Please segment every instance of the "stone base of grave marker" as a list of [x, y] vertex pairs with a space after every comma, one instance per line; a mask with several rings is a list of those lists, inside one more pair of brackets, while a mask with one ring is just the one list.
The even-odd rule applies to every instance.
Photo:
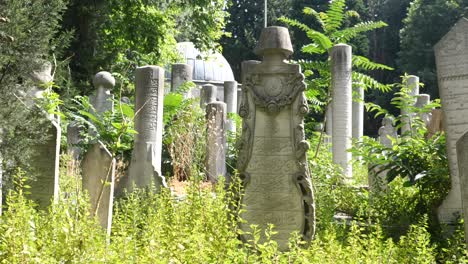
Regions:
[[89, 147], [91, 148], [85, 154], [82, 164], [82, 171], [83, 189], [89, 193], [91, 206], [91, 215], [97, 217], [101, 226], [107, 230], [108, 236], [110, 234], [112, 219], [115, 176], [115, 160], [101, 141]]

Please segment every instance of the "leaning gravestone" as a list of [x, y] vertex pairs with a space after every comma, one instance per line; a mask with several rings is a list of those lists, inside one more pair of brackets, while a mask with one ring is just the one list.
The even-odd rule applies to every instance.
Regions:
[[[243, 119], [242, 137], [239, 147], [238, 170], [244, 183], [244, 193], [242, 197], [243, 211], [240, 217], [246, 221], [239, 224], [244, 232], [252, 232], [250, 225], [255, 224], [263, 231], [270, 222], [279, 233], [271, 237], [278, 242], [280, 250], [287, 250], [290, 234], [296, 231], [300, 233], [304, 239], [310, 240], [314, 234], [315, 226], [315, 211], [310, 177], [307, 165], [306, 155], [309, 145], [304, 136], [304, 129], [303, 120], [308, 111], [307, 101], [303, 92], [305, 88], [304, 77], [301, 73], [299, 65], [286, 63], [285, 59], [292, 54], [292, 47], [287, 29], [282, 27], [268, 27], [263, 30], [255, 51], [264, 60], [259, 64], [247, 64], [248, 70], [244, 70], [243, 91], [242, 103], [239, 114]], [[243, 240], [248, 240], [247, 235], [242, 235]], [[261, 242], [266, 238], [262, 235]]]
[[[31, 187], [30, 192], [31, 199], [38, 204], [39, 208], [44, 209], [50, 204], [52, 198], [56, 201], [59, 195], [59, 176], [60, 142], [61, 135], [60, 118], [57, 116], [51, 115], [47, 113], [43, 113], [46, 132], [45, 141], [32, 146], [32, 153], [30, 164], [32, 174], [36, 177], [27, 184]], [[32, 78], [39, 87], [35, 87], [28, 92], [29, 96], [33, 98], [42, 98], [43, 91], [43, 87], [48, 85], [53, 80], [52, 73], [52, 67], [50, 63], [46, 61], [38, 71], [33, 71]], [[32, 104], [33, 109], [40, 110]]]
[[207, 177], [211, 182], [216, 183], [219, 176], [226, 176], [226, 108], [226, 104], [223, 102], [215, 102], [207, 103], [206, 110], [207, 127], [206, 160], [206, 165]]
[[[112, 220], [113, 198], [115, 179], [115, 159], [102, 142], [99, 141], [90, 146], [84, 157], [82, 164], [82, 175], [83, 189], [87, 191], [90, 197], [91, 209], [91, 215], [97, 217], [101, 226], [107, 230], [108, 236], [110, 233]], [[93, 83], [97, 91], [91, 101], [96, 112], [95, 114], [100, 115], [107, 111], [112, 111], [113, 109], [111, 89], [115, 86], [115, 79], [109, 72], [99, 72], [94, 76]]]
[[161, 171], [162, 140], [163, 124], [163, 106], [164, 84], [164, 72], [163, 68], [156, 66], [144, 66], [136, 69], [135, 80], [136, 97], [135, 108], [135, 128], [138, 133], [135, 137], [135, 141], [129, 170], [128, 185], [128, 189], [148, 187], [154, 184], [157, 191], [162, 187], [166, 187], [165, 179]]
[[113, 205], [115, 174], [115, 167], [116, 163], [114, 158], [101, 141], [99, 141], [89, 148], [83, 160], [82, 166], [83, 182], [83, 189], [87, 190], [90, 197], [91, 209], [91, 215], [97, 217], [101, 226], [106, 229], [108, 235], [110, 235], [112, 219]]
[[[456, 150], [456, 143], [465, 132], [468, 131], [468, 93], [468, 20], [462, 17], [455, 25], [434, 47], [436, 61], [439, 90], [447, 136], [446, 135], [447, 152], [449, 163], [451, 182], [451, 189], [449, 193], [438, 210], [438, 217], [441, 222], [453, 222], [462, 211], [462, 193], [468, 192], [468, 190], [461, 189]], [[464, 200], [465, 203], [468, 207], [468, 200]], [[465, 223], [468, 223], [468, 219], [465, 217]]]
[[331, 54], [331, 61], [332, 95], [332, 146], [333, 162], [339, 165], [343, 170], [343, 174], [347, 179], [352, 178], [352, 154], [348, 151], [352, 146], [352, 64], [351, 66], [352, 55], [351, 46], [344, 44], [339, 44], [332, 47]]

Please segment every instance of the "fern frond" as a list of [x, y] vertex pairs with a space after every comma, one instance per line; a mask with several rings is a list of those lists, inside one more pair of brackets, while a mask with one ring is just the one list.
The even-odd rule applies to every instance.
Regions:
[[359, 82], [363, 84], [364, 85], [364, 89], [376, 89], [380, 90], [384, 92], [387, 92], [391, 90], [391, 86], [383, 84], [379, 82], [373, 78], [365, 74], [353, 71], [352, 74], [352, 78], [354, 82]]
[[327, 51], [317, 45], [316, 43], [312, 43], [307, 45], [306, 45], [302, 47], [301, 51], [305, 53], [312, 54], [322, 54], [326, 52]]
[[355, 18], [360, 18], [360, 17], [359, 13], [353, 10], [349, 10], [345, 12], [345, 17], [348, 18], [354, 17]]
[[330, 66], [328, 62], [320, 61], [313, 61], [299, 60], [298, 62], [301, 66], [302, 69], [307, 70], [323, 71], [329, 71], [329, 68]]
[[314, 16], [315, 18], [318, 22], [323, 30], [325, 30], [325, 24], [322, 18], [322, 17], [319, 12], [315, 11], [313, 8], [309, 7], [305, 7], [303, 10], [303, 12], [304, 14]]
[[325, 25], [325, 32], [330, 33], [335, 31], [339, 29], [341, 26], [343, 22], [344, 16], [344, 11], [346, 4], [345, 0], [333, 0], [335, 1], [331, 1], [329, 8], [326, 12], [326, 18], [324, 19]]
[[375, 22], [367, 21], [366, 22], [362, 22], [357, 24], [352, 27], [337, 31], [333, 33], [331, 38], [335, 40], [336, 43], [341, 43], [339, 42], [346, 43], [358, 35], [358, 34], [376, 29], [387, 26], [386, 22], [380, 21]]
[[306, 25], [298, 21], [299, 20], [291, 19], [283, 16], [278, 19], [278, 20], [291, 26], [297, 27], [303, 31], [306, 32], [311, 31], [312, 29]]
[[332, 47], [333, 44], [331, 40], [325, 35], [324, 34], [317, 31], [310, 29], [312, 30], [307, 31], [306, 34], [308, 37], [310, 39], [316, 43], [321, 49], [328, 50]]
[[383, 64], [376, 63], [371, 61], [367, 58], [362, 56], [354, 55], [353, 55], [352, 59], [352, 63], [353, 67], [359, 68], [365, 70], [393, 70], [393, 68]]

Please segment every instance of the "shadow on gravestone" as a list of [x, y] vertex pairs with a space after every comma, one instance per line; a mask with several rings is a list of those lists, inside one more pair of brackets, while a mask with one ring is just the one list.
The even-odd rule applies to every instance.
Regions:
[[[244, 191], [241, 202], [243, 212], [240, 217], [246, 221], [238, 224], [245, 233], [240, 237], [245, 241], [251, 240], [247, 232], [253, 232], [249, 225], [256, 224], [260, 230], [265, 230], [270, 222], [278, 233], [271, 238], [278, 242], [279, 250], [287, 250], [289, 238], [292, 232], [299, 232], [305, 241], [312, 239], [315, 229], [315, 210], [310, 176], [307, 165], [306, 155], [309, 145], [304, 136], [303, 118], [308, 112], [307, 102], [303, 92], [305, 89], [304, 76], [300, 73], [300, 65], [290, 64], [284, 61], [292, 52], [292, 47], [287, 29], [282, 27], [268, 27], [263, 30], [255, 51], [258, 55], [263, 56], [263, 61], [259, 64], [242, 64], [248, 68], [243, 70], [243, 97], [239, 113], [243, 120], [242, 134], [237, 167], [244, 184]], [[266, 239], [261, 231], [260, 243]]]
[[449, 193], [438, 209], [438, 217], [440, 222], [445, 223], [454, 223], [461, 214], [462, 210], [462, 190], [460, 184], [461, 180], [459, 176], [456, 148], [456, 142], [468, 129], [468, 103], [468, 63], [468, 19], [462, 18], [450, 30], [434, 47], [438, 80], [444, 123], [446, 130], [446, 146], [449, 163], [451, 186]]

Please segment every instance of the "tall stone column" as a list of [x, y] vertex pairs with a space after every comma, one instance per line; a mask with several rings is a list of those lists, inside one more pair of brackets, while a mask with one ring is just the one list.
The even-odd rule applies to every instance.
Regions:
[[[237, 82], [235, 81], [225, 81], [224, 84], [224, 100], [227, 106], [227, 110], [226, 108], [227, 113], [237, 113]], [[236, 130], [236, 127], [235, 120], [228, 118], [226, 121], [226, 130], [231, 132], [235, 134]]]
[[443, 116], [443, 123], [445, 127], [446, 135], [446, 144], [447, 156], [449, 163], [451, 186], [449, 193], [438, 209], [438, 216], [440, 221], [444, 223], [453, 222], [457, 221], [457, 216], [464, 214], [464, 218], [465, 226], [468, 222], [468, 217], [466, 209], [468, 207], [468, 203], [463, 203], [465, 198], [468, 193], [468, 186], [461, 184], [466, 181], [466, 175], [459, 175], [459, 165], [457, 160], [456, 143], [464, 134], [468, 129], [468, 92], [468, 41], [466, 34], [468, 31], [468, 19], [462, 17], [452, 28], [434, 47], [437, 70], [438, 83], [441, 100]]
[[[82, 163], [82, 183], [83, 189], [87, 191], [90, 197], [90, 201], [91, 205], [90, 212], [93, 217], [96, 216], [101, 226], [106, 229], [108, 236], [110, 236], [113, 210], [113, 205], [115, 178], [115, 169], [116, 163], [114, 157], [102, 142], [98, 141], [93, 144], [89, 148], [85, 154]], [[94, 76], [93, 81], [96, 91], [91, 101], [96, 112], [95, 114], [100, 115], [107, 111], [113, 111], [113, 98], [111, 91], [115, 85], [115, 79], [109, 72], [101, 71]]]
[[[402, 109], [401, 110], [402, 120], [401, 118], [402, 123], [401, 130], [401, 135], [404, 136], [407, 132], [411, 130], [412, 117], [413, 113], [411, 113], [407, 106], [404, 105]], [[419, 76], [409, 75], [406, 84], [409, 90], [409, 95], [413, 97], [417, 96], [419, 93]], [[412, 107], [416, 102], [416, 98], [413, 98], [410, 103]]]
[[207, 128], [207, 142], [206, 165], [207, 177], [211, 182], [216, 183], [219, 176], [226, 176], [226, 159], [225, 161], [226, 154], [226, 116], [227, 108], [224, 102], [215, 101], [207, 104], [206, 108]]
[[331, 64], [332, 70], [331, 74], [332, 78], [332, 105], [333, 111], [332, 118], [333, 122], [332, 143], [333, 162], [341, 166], [342, 167], [344, 176], [350, 178], [352, 177], [352, 154], [346, 150], [352, 148], [352, 75], [352, 66], [351, 62], [352, 56], [352, 51], [351, 46], [344, 44], [338, 44], [333, 47], [331, 53]]
[[362, 85], [357, 85], [356, 88], [354, 92], [355, 92], [352, 104], [352, 137], [355, 139], [359, 139], [363, 136], [364, 126], [364, 89]]
[[200, 106], [202, 109], [206, 109], [206, 105], [208, 104], [216, 101], [217, 91], [217, 87], [214, 85], [210, 84], [206, 84], [202, 86], [200, 100]]
[[135, 137], [134, 148], [132, 154], [132, 158], [129, 170], [129, 178], [128, 182], [130, 191], [133, 186], [139, 188], [150, 187], [153, 183], [158, 191], [162, 187], [166, 187], [166, 182], [164, 177], [161, 172], [162, 139], [163, 125], [163, 106], [164, 84], [164, 69], [157, 66], [144, 66], [136, 69], [135, 78], [136, 99], [135, 106], [135, 128], [138, 133]]
[[[178, 63], [176, 64], [172, 64], [171, 85], [171, 92], [175, 92], [180, 86], [186, 82], [192, 81], [193, 75], [193, 70], [192, 66], [187, 64], [182, 63]], [[184, 92], [187, 98], [190, 93], [190, 91], [189, 91]]]
[[[251, 233], [250, 224], [257, 224], [262, 234], [268, 223], [273, 223], [278, 234], [272, 237], [278, 242], [279, 250], [287, 250], [290, 233], [295, 231], [299, 232], [304, 239], [308, 240], [312, 238], [315, 228], [315, 210], [310, 177], [307, 165], [306, 155], [309, 145], [305, 139], [303, 119], [308, 112], [308, 105], [304, 94], [305, 86], [299, 65], [286, 63], [286, 58], [292, 54], [292, 47], [287, 29], [282, 27], [268, 27], [263, 30], [259, 41], [255, 50], [256, 54], [263, 57], [262, 63], [243, 63], [243, 87], [242, 102], [239, 113], [243, 120], [242, 135], [239, 152], [237, 168], [244, 183], [244, 193], [242, 197], [243, 211], [241, 217], [246, 220], [248, 224], [240, 223], [241, 229]], [[250, 240], [250, 236], [242, 235], [243, 240]], [[264, 240], [262, 235], [260, 243]]]

